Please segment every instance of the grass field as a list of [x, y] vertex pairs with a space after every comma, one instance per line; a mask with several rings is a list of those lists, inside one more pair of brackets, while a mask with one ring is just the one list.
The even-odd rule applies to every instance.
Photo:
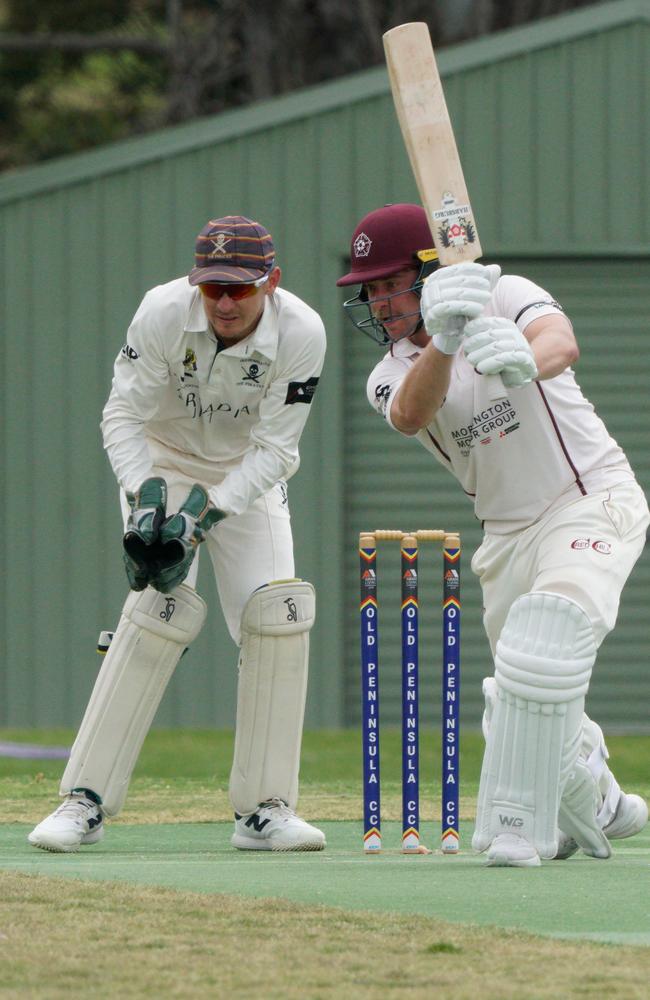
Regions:
[[[301, 814], [325, 827], [329, 846], [322, 855], [252, 856], [230, 850], [231, 811], [226, 794], [233, 740], [228, 732], [152, 732], [144, 747], [124, 814], [110, 825], [104, 843], [73, 856], [50, 855], [25, 846], [25, 833], [56, 804], [62, 761], [0, 759], [0, 998], [65, 998], [89, 991], [96, 997], [323, 997], [443, 997], [494, 1000], [579, 997], [642, 998], [650, 997], [650, 929], [639, 923], [638, 946], [570, 939], [585, 912], [606, 918], [620, 909], [621, 940], [634, 941], [634, 897], [647, 900], [650, 842], [643, 835], [621, 845], [608, 863], [576, 858], [529, 872], [483, 870], [468, 849], [482, 746], [479, 734], [464, 734], [461, 757], [464, 857], [405, 859], [390, 849], [378, 860], [361, 857], [360, 747], [357, 732], [306, 733], [303, 752]], [[622, 786], [650, 797], [650, 737], [619, 737], [608, 740], [614, 766]], [[398, 733], [384, 732], [383, 811], [389, 836], [397, 844], [400, 797], [397, 767]], [[424, 839], [435, 848], [438, 827], [437, 750], [433, 734], [423, 733]], [[0, 740], [68, 746], [71, 732], [0, 730]], [[565, 939], [527, 932], [550, 915]]]

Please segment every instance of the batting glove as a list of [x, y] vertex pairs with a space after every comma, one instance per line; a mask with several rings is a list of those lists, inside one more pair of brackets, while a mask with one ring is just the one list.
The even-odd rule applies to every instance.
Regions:
[[520, 387], [534, 380], [539, 374], [531, 346], [513, 321], [500, 317], [480, 317], [466, 324], [463, 350], [469, 362], [479, 374], [490, 375], [501, 373], [504, 385], [508, 387]]
[[475, 263], [466, 263], [439, 268], [425, 280], [421, 295], [421, 311], [427, 333], [431, 336], [437, 349], [446, 354], [455, 354], [462, 341], [465, 321], [477, 318], [488, 302], [500, 276], [500, 267], [496, 265], [483, 265]]

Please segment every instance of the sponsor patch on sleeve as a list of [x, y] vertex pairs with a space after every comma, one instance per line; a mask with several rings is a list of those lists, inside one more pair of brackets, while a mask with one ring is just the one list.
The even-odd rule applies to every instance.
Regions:
[[312, 400], [319, 381], [319, 377], [312, 377], [304, 382], [289, 382], [287, 396], [285, 400], [285, 404], [290, 404], [301, 403], [310, 404]]
[[376, 408], [380, 414], [386, 417], [387, 413], [388, 403], [392, 388], [390, 384], [380, 384], [375, 387], [375, 404]]

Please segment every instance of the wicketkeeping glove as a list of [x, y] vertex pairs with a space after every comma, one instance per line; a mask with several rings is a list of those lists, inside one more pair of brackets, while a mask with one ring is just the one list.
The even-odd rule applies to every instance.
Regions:
[[202, 486], [195, 484], [177, 513], [167, 516], [159, 527], [158, 546], [158, 567], [154, 578], [150, 580], [151, 586], [164, 593], [168, 593], [184, 581], [189, 571], [199, 545], [205, 538], [206, 532], [226, 516], [224, 512], [210, 505], [207, 492]]
[[138, 591], [144, 590], [151, 580], [157, 570], [157, 544], [159, 529], [165, 518], [167, 497], [167, 488], [165, 480], [159, 477], [151, 477], [143, 482], [136, 493], [127, 493], [126, 497], [131, 509], [123, 538], [123, 556], [127, 575], [131, 589]]
[[462, 341], [465, 323], [479, 316], [488, 302], [500, 276], [500, 267], [496, 265], [483, 265], [475, 263], [465, 263], [439, 268], [425, 280], [421, 294], [421, 311], [427, 333], [433, 338], [434, 345], [444, 354], [455, 354]]
[[463, 350], [469, 362], [479, 374], [490, 375], [501, 373], [504, 384], [508, 387], [520, 387], [534, 380], [539, 375], [531, 346], [513, 321], [500, 317], [480, 317], [466, 324]]

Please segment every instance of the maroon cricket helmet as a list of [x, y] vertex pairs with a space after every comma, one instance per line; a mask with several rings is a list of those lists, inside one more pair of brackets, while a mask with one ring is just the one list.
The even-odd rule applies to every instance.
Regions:
[[[338, 286], [353, 285], [386, 278], [410, 266], [421, 266], [424, 260], [437, 260], [437, 255], [433, 249], [433, 240], [424, 209], [419, 205], [403, 203], [386, 205], [365, 215], [355, 229], [351, 243], [351, 270], [336, 281]], [[417, 256], [425, 250], [427, 257]]]

